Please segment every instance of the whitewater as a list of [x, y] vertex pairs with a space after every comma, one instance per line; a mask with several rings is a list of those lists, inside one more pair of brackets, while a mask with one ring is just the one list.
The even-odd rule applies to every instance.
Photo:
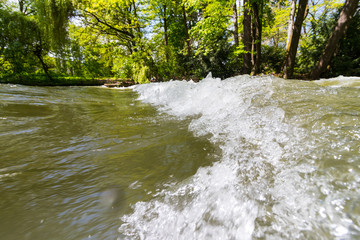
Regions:
[[271, 76], [256, 77], [244, 75], [223, 80], [209, 76], [197, 83], [190, 81], [175, 81], [137, 85], [132, 89], [139, 94], [138, 100], [155, 106], [159, 112], [183, 120], [189, 120], [188, 130], [196, 137], [206, 137], [215, 146], [220, 149], [220, 157], [210, 166], [202, 167], [192, 176], [180, 182], [173, 182], [154, 194], [152, 200], [138, 202], [132, 206], [133, 211], [121, 218], [122, 223], [119, 230], [124, 239], [317, 239], [351, 239], [360, 238], [360, 150], [359, 146], [360, 134], [360, 79], [342, 77], [312, 82], [294, 80], [288, 81]]

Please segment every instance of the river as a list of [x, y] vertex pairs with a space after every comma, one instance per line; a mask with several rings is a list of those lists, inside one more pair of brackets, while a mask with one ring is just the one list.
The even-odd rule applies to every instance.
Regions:
[[140, 85], [131, 88], [111, 89], [100, 87], [35, 87], [4, 84], [0, 85], [0, 227], [1, 239], [190, 239], [360, 239], [360, 78], [338, 78], [313, 82], [287, 81], [269, 76], [259, 77], [239, 76], [223, 80], [208, 77], [198, 83], [181, 81]]

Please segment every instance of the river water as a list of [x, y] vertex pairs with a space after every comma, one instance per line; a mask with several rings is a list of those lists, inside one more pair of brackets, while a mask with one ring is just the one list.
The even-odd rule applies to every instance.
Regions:
[[125, 89], [110, 89], [99, 87], [33, 87], [0, 84], [0, 239], [245, 239], [359, 239], [360, 233], [360, 79], [342, 77], [314, 82], [286, 81], [269, 76], [263, 77], [239, 76], [223, 80], [208, 77], [198, 83], [181, 81], [147, 84]]

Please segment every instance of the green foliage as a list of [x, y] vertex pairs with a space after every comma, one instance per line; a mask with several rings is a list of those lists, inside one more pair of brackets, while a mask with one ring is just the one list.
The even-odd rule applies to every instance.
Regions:
[[301, 54], [298, 59], [297, 71], [304, 74], [309, 72], [312, 70], [319, 59], [326, 44], [327, 40], [330, 36], [333, 28], [335, 24], [335, 19], [328, 20], [327, 15], [322, 15], [322, 18], [318, 19], [312, 19], [310, 23], [311, 25], [312, 33], [310, 37], [304, 39], [300, 47]]
[[[345, 37], [341, 40], [337, 50], [328, 70], [322, 77], [332, 77], [340, 75], [360, 75], [360, 44], [358, 40], [360, 37], [360, 14], [358, 10], [351, 22]], [[308, 73], [312, 70], [319, 59], [326, 44], [334, 28], [342, 8], [338, 8], [336, 12], [322, 15], [322, 19], [312, 19], [311, 24], [313, 33], [309, 38], [305, 38], [300, 49], [301, 53], [298, 59], [297, 71], [304, 74]]]
[[4, 61], [10, 63], [11, 71], [7, 71], [7, 75], [12, 74], [19, 76], [36, 73], [40, 74], [45, 73], [47, 77], [51, 80], [50, 68], [55, 66], [56, 62], [49, 56], [49, 52], [59, 53], [66, 41], [67, 31], [67, 24], [69, 17], [71, 5], [71, 1], [47, 1], [43, 0], [33, 1], [24, 1], [18, 1], [20, 11], [16, 11], [9, 2], [6, 8], [0, 9], [0, 28], [1, 32], [0, 43], [0, 53], [3, 57]]
[[264, 71], [264, 73], [269, 74], [269, 73], [273, 74], [277, 74], [281, 73], [282, 69], [283, 62], [285, 57], [285, 49], [280, 47], [274, 46], [270, 46], [264, 45], [262, 48], [262, 57], [263, 55], [262, 62], [262, 68]]
[[282, 44], [285, 44], [287, 35], [287, 29], [286, 29], [290, 12], [290, 6], [289, 1], [285, 1], [279, 0], [281, 1], [270, 1], [270, 3], [264, 7], [264, 16], [262, 20], [263, 24], [263, 38], [268, 40], [271, 43], [268, 45], [278, 46]]
[[14, 74], [13, 73], [13, 67], [11, 63], [5, 60], [5, 57], [2, 55], [0, 55], [0, 78], [2, 78], [6, 76]]
[[81, 86], [100, 85], [100, 81], [96, 79], [81, 77], [71, 77], [63, 75], [59, 75], [53, 74], [51, 81], [46, 74], [40, 73], [22, 73], [20, 74], [15, 74], [3, 76], [0, 75], [0, 83], [13, 83], [26, 85], [47, 86], [72, 86], [76, 85]]
[[240, 70], [240, 65], [236, 58], [233, 54], [234, 50], [234, 46], [229, 43], [229, 36], [226, 35], [221, 38], [217, 39], [216, 43], [218, 47], [209, 49], [207, 52], [201, 52], [196, 55], [195, 60], [195, 64], [197, 71], [195, 75], [199, 77], [205, 77], [210, 71], [212, 74], [215, 77], [225, 78], [234, 75], [235, 72]]
[[242, 53], [243, 55], [242, 46], [238, 47], [233, 44], [233, 7], [234, 1], [212, 0], [204, 2], [202, 1], [188, 1], [187, 4], [188, 8], [198, 9], [199, 13], [199, 19], [190, 30], [190, 36], [195, 45], [195, 56], [191, 62], [194, 70], [192, 74], [199, 78], [204, 77], [210, 72], [214, 75], [212, 76], [224, 78], [240, 73], [241, 66], [240, 61]]
[[41, 47], [40, 32], [37, 26], [36, 21], [19, 13], [9, 11], [0, 9], [0, 53], [3, 64], [6, 64], [7, 73], [34, 72], [38, 65], [38, 63], [33, 53], [39, 48]]
[[341, 75], [352, 76], [360, 76], [360, 40], [359, 42], [360, 36], [360, 13], [358, 10], [350, 23], [348, 30], [345, 37], [340, 41], [339, 49], [336, 55], [331, 64], [330, 73], [333, 76]]
[[60, 52], [67, 39], [67, 28], [69, 20], [73, 13], [73, 6], [71, 0], [36, 0], [32, 1], [35, 8], [36, 12], [35, 16], [38, 21], [40, 27], [41, 27], [45, 34], [44, 34], [47, 38], [53, 49]]
[[147, 66], [144, 66], [134, 65], [133, 70], [134, 74], [135, 73], [137, 74], [133, 75], [133, 80], [134, 78], [135, 83], [143, 84], [144, 83], [149, 83], [149, 79], [148, 78], [149, 74], [149, 70]]
[[[71, 69], [72, 75], [91, 77], [111, 76], [112, 72], [111, 70], [113, 63], [114, 48], [113, 44], [104, 42], [104, 38], [97, 34], [94, 34], [91, 29], [80, 26], [76, 26], [74, 23], [69, 26], [69, 38], [71, 39], [66, 46], [63, 53], [61, 57], [62, 60], [66, 60], [67, 66], [64, 70], [67, 72]], [[63, 73], [65, 71], [59, 71]]]
[[[20, 1], [0, 1], [0, 79], [10, 79], [28, 84], [32, 81], [37, 84], [77, 84], [84, 79], [93, 79], [102, 77], [111, 78], [133, 79], [136, 83], [146, 83], [152, 76], [159, 80], [202, 78], [210, 72], [216, 77], [224, 78], [241, 73], [244, 50], [242, 41], [235, 47], [235, 15], [233, 11], [235, 0], [149, 0], [99, 0], [95, 1], [85, 0], [78, 1], [66, 0], [20, 0]], [[284, 60], [290, 4], [285, 0], [273, 1], [254, 0], [249, 2], [249, 9], [255, 1], [260, 7], [260, 18], [262, 22], [262, 68], [264, 73], [280, 73]], [[298, 53], [296, 69], [297, 73], [307, 74], [318, 60], [339, 14], [333, 14], [342, 4], [337, 0], [327, 0], [317, 4], [311, 2]], [[359, 31], [360, 21], [358, 12], [346, 36], [342, 41], [328, 71], [328, 75], [360, 75]], [[244, 8], [237, 5], [239, 38], [244, 32], [242, 24]]]
[[[228, 33], [228, 28], [230, 24], [232, 6], [230, 1], [223, 1], [213, 0], [211, 1], [207, 1], [207, 3], [202, 11], [202, 17], [191, 30], [190, 33], [191, 37], [198, 43], [198, 47], [195, 55], [200, 54], [207, 55], [222, 46], [221, 40], [230, 36], [226, 33]], [[193, 4], [198, 4], [198, 1]]]

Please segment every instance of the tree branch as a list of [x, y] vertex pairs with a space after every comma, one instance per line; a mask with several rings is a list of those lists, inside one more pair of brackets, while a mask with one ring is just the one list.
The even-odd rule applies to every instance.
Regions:
[[115, 31], [130, 37], [131, 39], [135, 37], [133, 34], [127, 31], [122, 30], [115, 27], [111, 25], [104, 21], [103, 21], [96, 15], [95, 14], [85, 10], [86, 13], [91, 16], [95, 18], [97, 22], [106, 26]]

